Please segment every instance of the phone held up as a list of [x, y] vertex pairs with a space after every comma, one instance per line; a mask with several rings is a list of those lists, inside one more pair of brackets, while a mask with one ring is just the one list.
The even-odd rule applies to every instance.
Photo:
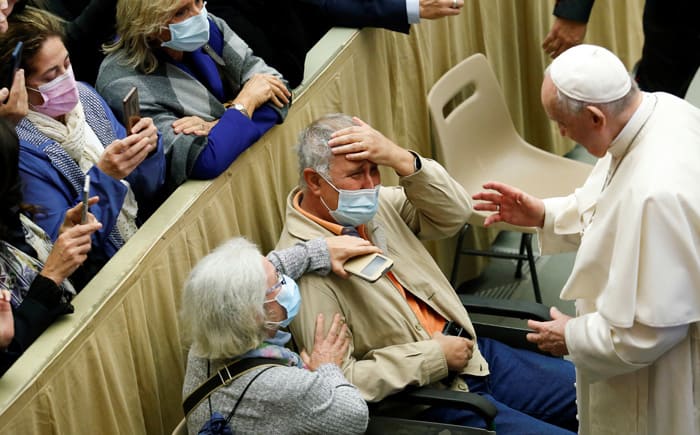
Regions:
[[23, 42], [19, 41], [16, 45], [11, 54], [10, 60], [7, 65], [3, 68], [2, 83], [0, 83], [0, 87], [6, 87], [8, 90], [11, 89], [14, 79], [16, 73], [20, 66], [23, 48]]
[[87, 224], [88, 210], [89, 189], [90, 185], [90, 176], [86, 174], [82, 194], [82, 207], [81, 220], [81, 224]]
[[380, 254], [374, 253], [353, 258], [347, 261], [344, 265], [344, 269], [348, 272], [370, 282], [375, 282], [393, 266], [393, 260]]
[[127, 131], [127, 135], [132, 134], [132, 129], [136, 123], [140, 120], [140, 109], [138, 91], [136, 87], [132, 87], [123, 100], [123, 121]]
[[473, 340], [472, 335], [457, 323], [453, 321], [447, 321], [442, 331], [443, 335], [457, 336], [469, 339], [469, 340]]

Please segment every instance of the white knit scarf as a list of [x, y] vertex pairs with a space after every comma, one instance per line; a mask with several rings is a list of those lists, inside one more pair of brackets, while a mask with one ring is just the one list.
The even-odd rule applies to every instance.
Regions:
[[[58, 121], [48, 116], [30, 109], [26, 118], [43, 134], [58, 143], [80, 167], [83, 173], [87, 173], [99, 160], [104, 148], [94, 132], [86, 122], [82, 104], [79, 100], [76, 107], [65, 115], [65, 124]], [[134, 194], [127, 180], [121, 180], [128, 190], [117, 220], [117, 229], [125, 242], [137, 231], [136, 218], [138, 207]]]

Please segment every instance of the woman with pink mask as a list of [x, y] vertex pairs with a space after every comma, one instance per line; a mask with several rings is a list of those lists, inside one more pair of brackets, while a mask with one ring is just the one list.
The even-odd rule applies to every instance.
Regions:
[[25, 201], [41, 208], [34, 219], [54, 241], [57, 236], [66, 211], [80, 202], [85, 181], [89, 175], [89, 194], [100, 196], [100, 202], [89, 209], [104, 226], [93, 237], [93, 255], [106, 262], [134, 233], [140, 224], [155, 208], [165, 176], [165, 161], [158, 132], [150, 118], [142, 118], [128, 133], [97, 92], [88, 85], [75, 81], [69, 56], [62, 40], [63, 25], [49, 13], [27, 7], [21, 14], [12, 14], [9, 19], [9, 29], [0, 36], [0, 63], [6, 63], [17, 41], [25, 42], [21, 66], [24, 70], [29, 109], [27, 115], [17, 125], [16, 129], [20, 139], [20, 167]]

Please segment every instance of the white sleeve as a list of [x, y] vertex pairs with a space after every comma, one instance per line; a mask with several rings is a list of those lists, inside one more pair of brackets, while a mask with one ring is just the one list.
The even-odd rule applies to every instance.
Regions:
[[408, 21], [409, 24], [415, 24], [420, 22], [420, 15], [419, 0], [406, 0], [406, 6]]
[[598, 312], [571, 319], [567, 324], [565, 334], [566, 342], [570, 356], [578, 370], [586, 371], [586, 376], [595, 381], [600, 380], [634, 371], [652, 364], [661, 356], [687, 336], [688, 332], [688, 324], [676, 326], [656, 328], [647, 326], [636, 322], [629, 328], [618, 328], [608, 323]]
[[544, 223], [543, 227], [537, 229], [538, 241], [540, 252], [547, 255], [574, 251], [579, 247], [581, 230], [577, 207], [578, 206], [576, 196], [573, 194], [568, 196], [544, 199], [545, 215]]

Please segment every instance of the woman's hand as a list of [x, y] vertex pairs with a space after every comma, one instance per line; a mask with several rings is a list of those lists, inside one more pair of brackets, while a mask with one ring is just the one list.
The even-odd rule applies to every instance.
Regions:
[[87, 259], [87, 255], [91, 248], [91, 235], [103, 226], [100, 222], [95, 221], [85, 224], [77, 224], [66, 230], [58, 237], [50, 253], [40, 274], [45, 277], [50, 279], [59, 285], [67, 278]]
[[[81, 224], [82, 216], [82, 201], [81, 203], [67, 210], [65, 215], [63, 224], [59, 227], [59, 235], [76, 225]], [[93, 196], [88, 199], [88, 207], [92, 206], [99, 201], [99, 196]], [[97, 222], [96, 218], [93, 214], [88, 212], [87, 217], [87, 223]]]
[[120, 180], [126, 177], [147, 158], [149, 154], [157, 148], [158, 135], [158, 131], [151, 118], [145, 117], [139, 120], [132, 129], [134, 133], [123, 139], [115, 140], [113, 143], [106, 147], [99, 160], [97, 166], [101, 171], [115, 179]]
[[0, 290], [0, 349], [6, 349], [14, 337], [14, 323], [11, 305], [11, 293], [7, 290]]
[[282, 81], [278, 77], [268, 74], [254, 74], [244, 85], [238, 95], [231, 103], [241, 103], [246, 109], [250, 117], [252, 117], [254, 110], [266, 103], [270, 101], [276, 106], [280, 108], [289, 103], [291, 94]]
[[28, 97], [25, 83], [24, 70], [20, 69], [15, 73], [11, 89], [4, 88], [0, 89], [0, 117], [7, 119], [15, 126], [28, 114]]
[[323, 337], [323, 332], [325, 328], [323, 314], [321, 313], [317, 316], [314, 347], [310, 356], [303, 349], [300, 355], [303, 361], [310, 370], [314, 371], [323, 364], [330, 363], [341, 367], [344, 358], [349, 346], [349, 339], [348, 328], [340, 314], [336, 313], [327, 336]]
[[530, 227], [542, 227], [544, 223], [545, 210], [543, 201], [511, 186], [502, 183], [494, 182], [489, 182], [483, 185], [484, 189], [490, 190], [473, 194], [472, 199], [485, 202], [475, 204], [473, 209], [481, 211], [490, 211], [494, 213], [487, 217], [483, 223], [487, 227], [494, 223], [503, 221], [515, 225]]
[[331, 261], [331, 268], [334, 273], [343, 278], [347, 278], [349, 275], [344, 269], [345, 262], [351, 258], [362, 255], [374, 253], [381, 253], [380, 249], [372, 244], [368, 241], [359, 237], [345, 235], [340, 236], [334, 236], [325, 238]]
[[213, 128], [220, 120], [206, 121], [199, 117], [195, 116], [186, 116], [173, 122], [172, 126], [175, 133], [193, 134], [199, 136], [207, 136]]

